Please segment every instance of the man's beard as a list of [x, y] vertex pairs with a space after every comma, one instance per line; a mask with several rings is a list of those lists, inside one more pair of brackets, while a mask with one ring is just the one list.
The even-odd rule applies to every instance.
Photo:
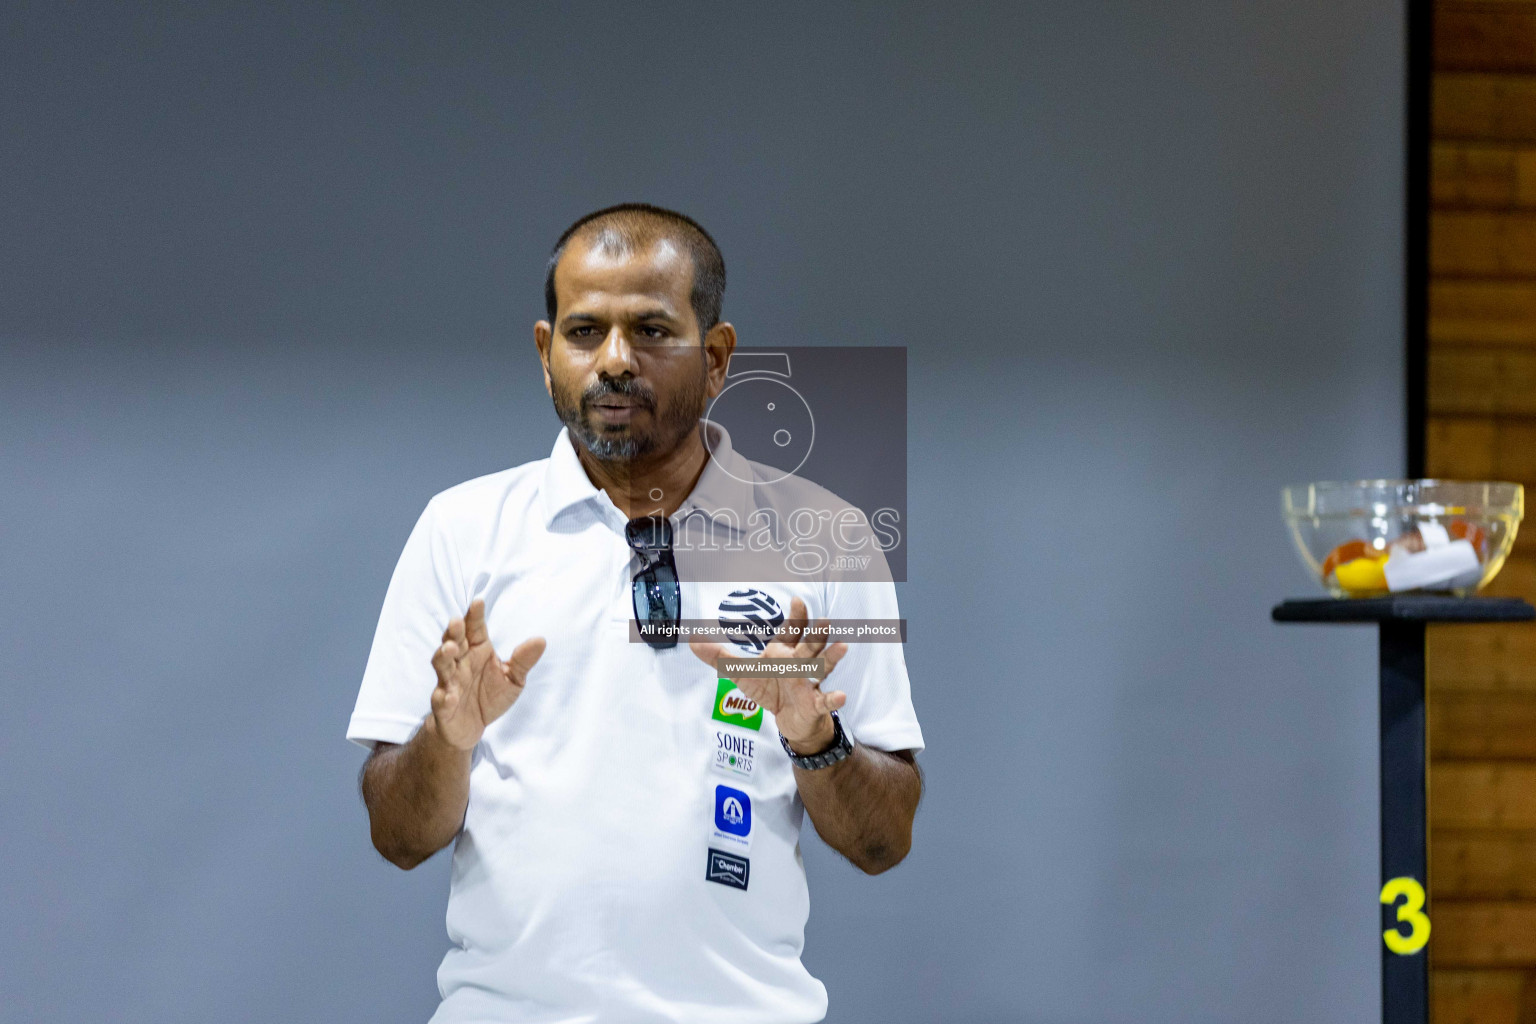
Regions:
[[[656, 394], [650, 387], [629, 377], [615, 378], [602, 377], [578, 396], [574, 396], [552, 375], [552, 398], [556, 413], [572, 435], [593, 457], [602, 462], [625, 463], [672, 451], [698, 424], [704, 410], [707, 382], [702, 364], [698, 376], [664, 408], [659, 408]], [[648, 433], [636, 434], [633, 418], [627, 423], [595, 426], [591, 408], [599, 399], [614, 395], [625, 396], [649, 413], [653, 426]]]

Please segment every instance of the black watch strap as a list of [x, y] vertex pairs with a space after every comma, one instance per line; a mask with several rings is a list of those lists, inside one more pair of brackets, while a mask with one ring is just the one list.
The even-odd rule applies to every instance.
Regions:
[[784, 737], [780, 735], [780, 742], [789, 758], [795, 766], [805, 770], [817, 770], [836, 764], [850, 756], [854, 749], [854, 743], [844, 730], [837, 712], [833, 711], [831, 715], [834, 727], [834, 737], [832, 743], [825, 751], [812, 755], [800, 755], [795, 752]]

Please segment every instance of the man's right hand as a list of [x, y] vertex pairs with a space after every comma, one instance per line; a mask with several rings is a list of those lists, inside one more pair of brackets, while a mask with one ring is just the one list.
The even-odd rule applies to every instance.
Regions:
[[451, 621], [443, 635], [443, 642], [431, 658], [438, 681], [431, 698], [433, 725], [438, 736], [457, 750], [472, 750], [489, 725], [507, 711], [522, 693], [529, 670], [537, 663], [547, 645], [542, 637], [529, 638], [515, 648], [507, 662], [500, 661], [491, 643], [486, 626], [483, 601], [475, 600], [464, 618]]

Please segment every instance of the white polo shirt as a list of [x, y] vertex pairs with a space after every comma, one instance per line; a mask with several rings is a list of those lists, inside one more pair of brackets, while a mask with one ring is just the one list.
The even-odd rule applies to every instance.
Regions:
[[[770, 714], [742, 700], [682, 643], [666, 651], [630, 642], [631, 578], [638, 567], [624, 538], [625, 517], [587, 477], [564, 430], [548, 458], [467, 482], [434, 496], [412, 532], [392, 577], [347, 736], [360, 744], [407, 742], [428, 713], [435, 677], [429, 661], [447, 623], [483, 598], [490, 637], [502, 657], [528, 636], [545, 636], [548, 646], [515, 706], [489, 727], [473, 755], [467, 815], [454, 849], [446, 927], [453, 944], [437, 972], [442, 1002], [433, 1022], [571, 1022], [739, 1024], [819, 1021], [827, 1009], [826, 990], [800, 963], [809, 896], [798, 844], [804, 809]], [[856, 741], [885, 751], [923, 748], [900, 643], [854, 643], [828, 684], [850, 695], [841, 717]], [[825, 576], [793, 582], [702, 583], [683, 580], [683, 618], [711, 618], [745, 588], [787, 613], [792, 597], [801, 597], [813, 618], [897, 618], [895, 591], [889, 583], [852, 583]], [[762, 468], [734, 453], [723, 431], [688, 503], [678, 512], [726, 507], [748, 516], [757, 500]]]

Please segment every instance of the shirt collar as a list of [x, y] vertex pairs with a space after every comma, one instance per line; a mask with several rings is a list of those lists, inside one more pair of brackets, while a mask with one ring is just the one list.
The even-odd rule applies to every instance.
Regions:
[[[733, 449], [728, 432], [721, 425], [701, 419], [710, 456], [699, 479], [679, 510], [680, 515], [696, 509], [744, 530], [756, 506], [753, 481], [755, 477], [752, 464]], [[546, 528], [550, 527], [561, 512], [581, 503], [602, 499], [600, 504], [613, 507], [605, 494], [592, 484], [580, 462], [567, 428], [562, 428], [546, 464], [541, 494]]]
[[569, 508], [602, 497], [602, 492], [593, 485], [581, 465], [567, 428], [562, 427], [546, 464], [541, 492], [546, 527], [551, 527], [559, 514]]
[[757, 507], [754, 482], [756, 478], [753, 465], [733, 449], [729, 434], [723, 426], [706, 419], [701, 421], [710, 457], [698, 481], [679, 511], [685, 513], [697, 509], [740, 530], [748, 529], [750, 517]]

